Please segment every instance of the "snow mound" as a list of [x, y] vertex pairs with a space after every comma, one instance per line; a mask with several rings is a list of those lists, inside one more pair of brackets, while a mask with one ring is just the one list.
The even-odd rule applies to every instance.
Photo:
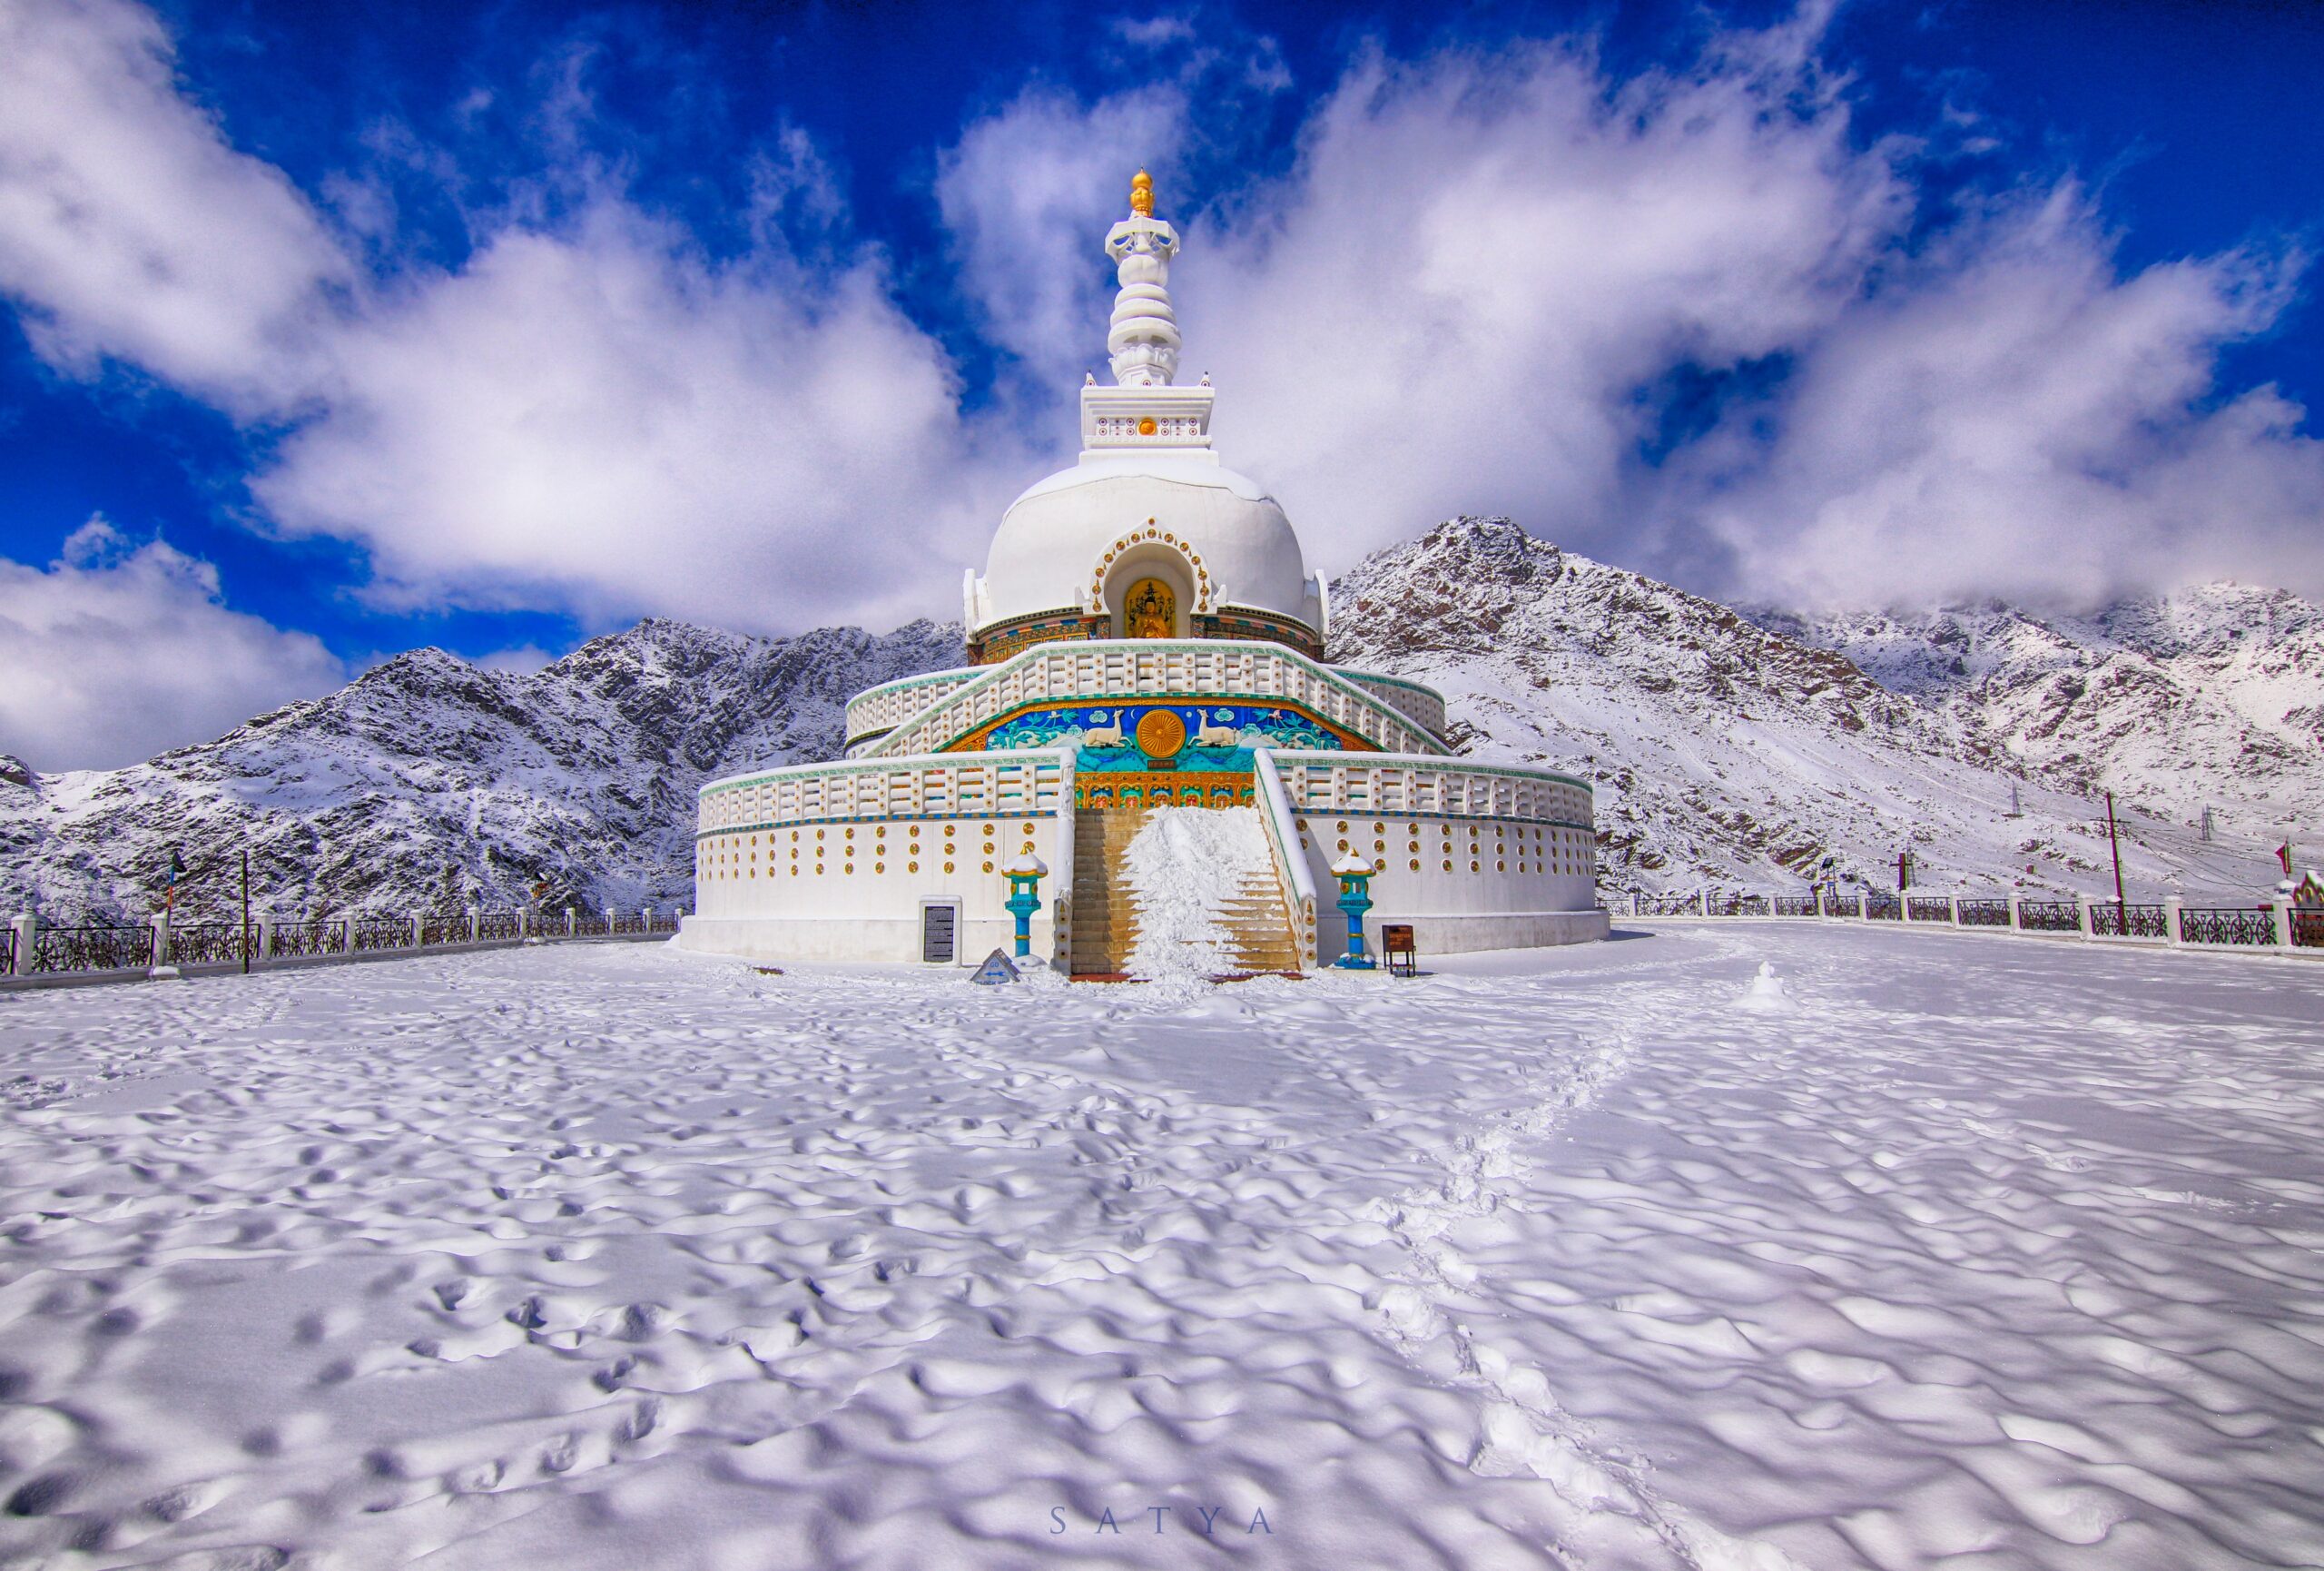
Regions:
[[1771, 963], [1762, 962], [1756, 976], [1734, 1006], [1738, 1011], [1776, 1013], [1795, 1012], [1798, 1006], [1791, 998], [1785, 983], [1777, 974]]
[[1222, 914], [1248, 872], [1265, 866], [1270, 852], [1256, 809], [1167, 806], [1156, 809], [1128, 845], [1125, 861], [1128, 886], [1138, 922], [1138, 937], [1126, 962], [1129, 973], [1146, 980], [1202, 980], [1233, 969], [1229, 936]]

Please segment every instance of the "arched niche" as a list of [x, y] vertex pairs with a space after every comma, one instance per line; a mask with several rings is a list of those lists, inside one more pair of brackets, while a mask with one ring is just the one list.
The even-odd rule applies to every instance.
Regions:
[[1150, 579], [1159, 583], [1170, 599], [1170, 637], [1190, 637], [1195, 617], [1213, 612], [1216, 591], [1207, 567], [1192, 547], [1151, 521], [1117, 540], [1097, 562], [1090, 585], [1091, 609], [1108, 618], [1108, 637], [1133, 637], [1128, 628], [1139, 584]]

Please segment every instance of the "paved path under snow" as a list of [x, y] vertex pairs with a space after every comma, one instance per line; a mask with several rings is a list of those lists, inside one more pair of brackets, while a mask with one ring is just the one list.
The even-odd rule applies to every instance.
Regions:
[[[0, 1563], [63, 1567], [698, 1567], [996, 1566], [2157, 1567], [2300, 1566], [2324, 1556], [2324, 981], [2310, 968], [1989, 939], [1736, 924], [1541, 953], [1465, 957], [1415, 983], [1337, 977], [1234, 986], [973, 988], [953, 975], [754, 972], [663, 948], [556, 948], [0, 1001]], [[1759, 960], [1774, 962], [1797, 1008], [1754, 1014], [1734, 1007]]]

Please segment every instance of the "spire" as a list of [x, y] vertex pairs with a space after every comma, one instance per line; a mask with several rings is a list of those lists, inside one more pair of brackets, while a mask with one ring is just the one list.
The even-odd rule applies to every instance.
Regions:
[[1123, 387], [1167, 386], [1173, 382], [1182, 343], [1167, 288], [1168, 264], [1179, 243], [1170, 224], [1153, 217], [1152, 177], [1141, 167], [1131, 184], [1131, 216], [1113, 226], [1107, 238], [1106, 252], [1117, 262], [1119, 290], [1110, 321], [1108, 345], [1115, 382]]

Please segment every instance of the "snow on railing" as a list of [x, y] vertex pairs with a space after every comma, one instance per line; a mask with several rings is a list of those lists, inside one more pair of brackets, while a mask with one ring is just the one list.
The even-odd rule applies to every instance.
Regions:
[[1180, 702], [1222, 697], [1240, 701], [1275, 697], [1295, 703], [1384, 751], [1443, 756], [1449, 751], [1436, 735], [1374, 691], [1284, 647], [1257, 642], [1145, 639], [1050, 642], [1033, 647], [949, 688], [865, 747], [860, 757], [886, 759], [921, 750], [936, 750], [1029, 704], [1046, 703]]
[[1305, 856], [1300, 853], [1296, 819], [1271, 750], [1261, 749], [1255, 754], [1258, 804], [1275, 870], [1286, 905], [1298, 927], [1298, 955], [1302, 971], [1318, 964], [1317, 893]]
[[1047, 815], [1070, 797], [1069, 756], [1059, 749], [931, 755], [910, 758], [875, 758], [839, 764], [790, 766], [723, 778], [700, 788], [697, 834], [714, 835], [757, 826], [821, 822], [996, 815]]
[[2187, 907], [2177, 895], [2159, 903], [2082, 898], [2066, 900], [1951, 894], [1817, 892], [1801, 896], [1703, 890], [1689, 894], [1637, 894], [1630, 897], [1630, 915], [1644, 918], [1819, 917], [1829, 920], [1896, 922], [1901, 928], [1977, 929], [2001, 934], [2076, 937], [2087, 942], [2223, 951], [2300, 952], [2324, 959], [2324, 910], [2297, 908], [2283, 901], [2241, 907]]
[[1295, 812], [1479, 816], [1525, 821], [1589, 832], [1593, 825], [1591, 786], [1577, 778], [1551, 771], [1468, 763], [1433, 755], [1348, 753], [1278, 750], [1272, 754]]

